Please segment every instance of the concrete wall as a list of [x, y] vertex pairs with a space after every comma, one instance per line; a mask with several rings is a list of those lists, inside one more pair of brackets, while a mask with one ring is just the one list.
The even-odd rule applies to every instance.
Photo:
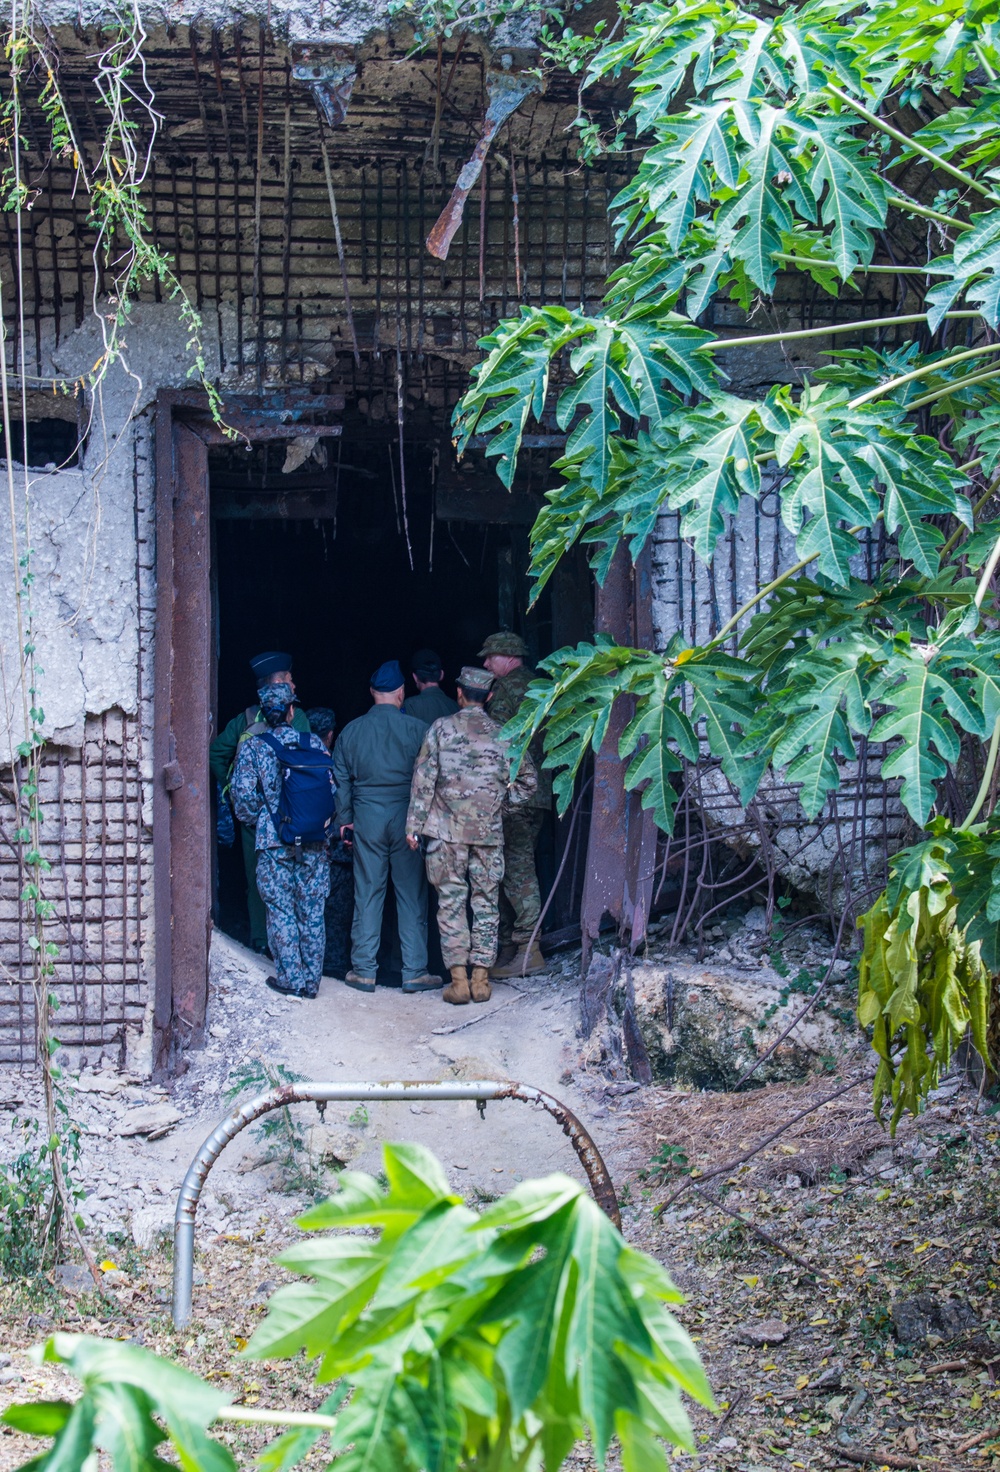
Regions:
[[[188, 333], [172, 303], [137, 305], [121, 356], [82, 407], [85, 436], [80, 465], [60, 471], [12, 466], [18, 551], [32, 548], [30, 596], [37, 668], [37, 703], [44, 712], [45, 752], [41, 786], [42, 850], [52, 866], [44, 891], [57, 902], [48, 936], [60, 947], [56, 964], [57, 1036], [95, 1056], [126, 1028], [138, 1033], [146, 1021], [154, 956], [152, 852], [152, 664], [155, 623], [155, 522], [152, 405], [157, 389], [188, 383]], [[22, 675], [14, 600], [0, 600], [0, 818], [8, 839], [16, 825], [9, 763], [23, 732]], [[18, 865], [0, 862], [0, 960], [16, 976], [25, 953]], [[0, 991], [0, 1061], [31, 1061], [30, 990], [23, 984]], [[100, 323], [91, 317], [51, 354], [44, 371], [74, 377], [94, 364], [102, 347]], [[9, 587], [14, 565], [9, 496], [0, 497], [0, 568]], [[48, 407], [32, 395], [29, 417]]]

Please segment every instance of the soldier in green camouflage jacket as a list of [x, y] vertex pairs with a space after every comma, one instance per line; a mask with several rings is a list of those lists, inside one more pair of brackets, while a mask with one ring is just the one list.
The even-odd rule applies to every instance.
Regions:
[[[542, 766], [542, 743], [538, 736], [529, 747], [539, 776], [533, 797], [522, 806], [506, 808], [503, 818], [505, 866], [503, 894], [507, 903], [502, 907], [499, 931], [499, 963], [491, 971], [496, 979], [535, 973], [544, 969], [545, 963], [536, 940], [532, 942], [542, 906], [535, 862], [535, 850], [546, 813], [551, 810], [552, 790], [551, 773]], [[495, 679], [488, 706], [489, 715], [502, 726], [516, 714], [536, 671], [526, 662], [528, 651], [523, 639], [510, 631], [490, 635], [479, 654]]]
[[[406, 828], [408, 844], [416, 850], [422, 835], [425, 839], [427, 876], [439, 893], [438, 921], [443, 956], [453, 978], [442, 994], [444, 1000], [458, 1004], [489, 999], [488, 971], [496, 957], [499, 887], [503, 872], [504, 836], [502, 811], [507, 802], [517, 805], [530, 800], [538, 781], [532, 761], [526, 756], [516, 778], [512, 779], [510, 748], [483, 707], [493, 681], [486, 670], [464, 667], [458, 681], [459, 711], [430, 725], [415, 764]], [[466, 912], [467, 901], [471, 906], [473, 921], [470, 935]], [[472, 963], [471, 985], [466, 967]]]

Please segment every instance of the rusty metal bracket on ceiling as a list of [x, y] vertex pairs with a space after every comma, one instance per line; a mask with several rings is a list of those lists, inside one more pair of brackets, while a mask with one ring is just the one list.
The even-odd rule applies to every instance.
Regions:
[[285, 1085], [267, 1092], [234, 1109], [205, 1140], [188, 1169], [180, 1190], [175, 1211], [172, 1312], [174, 1327], [181, 1327], [190, 1321], [192, 1305], [195, 1218], [200, 1197], [212, 1167], [226, 1145], [248, 1125], [268, 1112], [299, 1102], [312, 1102], [322, 1106], [329, 1102], [437, 1100], [474, 1101], [484, 1118], [486, 1102], [511, 1098], [539, 1106], [554, 1118], [570, 1141], [588, 1177], [595, 1200], [612, 1222], [620, 1229], [620, 1212], [614, 1185], [598, 1147], [576, 1116], [562, 1103], [544, 1091], [512, 1081], [430, 1082], [391, 1082], [299, 1083]]
[[329, 60], [318, 61], [304, 58], [292, 66], [292, 77], [308, 88], [326, 124], [332, 129], [341, 126], [345, 121], [357, 72], [356, 66], [352, 62]]
[[490, 72], [487, 80], [488, 104], [483, 129], [472, 156], [461, 170], [448, 203], [427, 237], [426, 246], [430, 254], [441, 261], [447, 258], [451, 242], [461, 224], [467, 199], [480, 175], [489, 147], [500, 128], [529, 96], [542, 90], [542, 82], [538, 76], [524, 72], [501, 71]]

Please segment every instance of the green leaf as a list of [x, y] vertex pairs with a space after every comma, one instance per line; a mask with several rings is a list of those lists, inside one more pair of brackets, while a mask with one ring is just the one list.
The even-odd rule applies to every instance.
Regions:
[[514, 1229], [544, 1222], [582, 1195], [582, 1189], [576, 1181], [558, 1172], [542, 1179], [525, 1182], [518, 1186], [499, 1201], [489, 1206], [478, 1218], [478, 1230], [490, 1230], [498, 1228]]
[[931, 661], [910, 646], [909, 641], [899, 639], [885, 669], [872, 686], [871, 699], [890, 708], [872, 727], [872, 740], [901, 742], [882, 762], [883, 778], [902, 777], [900, 797], [908, 812], [922, 825], [927, 821], [937, 796], [934, 783], [946, 774], [948, 762], [956, 762], [961, 745], [952, 719], [957, 719], [964, 729], [982, 734], [982, 714], [961, 686], [960, 679], [950, 674], [944, 665]]
[[798, 661], [801, 673], [779, 700], [779, 707], [786, 718], [773, 749], [772, 760], [776, 767], [785, 767], [788, 780], [800, 783], [799, 800], [808, 818], [819, 814], [830, 792], [838, 789], [841, 780], [837, 756], [854, 761], [856, 753], [845, 712], [849, 712], [856, 730], [867, 731], [870, 721], [858, 673], [858, 663], [868, 653], [863, 647], [850, 650], [839, 647], [815, 654], [810, 661]]
[[73, 1410], [72, 1403], [60, 1401], [39, 1401], [11, 1404], [0, 1415], [0, 1421], [20, 1431], [39, 1436], [55, 1436], [64, 1428]]
[[842, 119], [814, 118], [799, 124], [800, 139], [808, 142], [812, 155], [812, 164], [808, 174], [809, 187], [824, 225], [830, 227], [828, 247], [841, 278], [847, 281], [857, 266], [868, 264], [873, 257], [874, 231], [884, 227], [887, 211], [887, 196], [885, 186], [864, 155], [864, 145], [847, 132]]
[[684, 678], [693, 689], [692, 718], [703, 720], [710, 749], [720, 759], [723, 772], [737, 790], [741, 804], [745, 806], [753, 796], [767, 763], [767, 757], [749, 753], [745, 749], [743, 738], [753, 719], [756, 707], [754, 689], [758, 676], [753, 667], [712, 650], [694, 650], [678, 667]]
[[927, 319], [931, 330], [936, 331], [945, 313], [959, 296], [964, 293], [968, 304], [979, 309], [991, 326], [996, 327], [1000, 324], [1000, 210], [993, 210], [987, 213], [972, 215], [972, 228], [960, 235], [950, 256], [941, 257], [932, 262], [936, 269], [949, 268], [954, 272], [952, 279], [934, 287], [926, 293], [926, 302], [932, 306]]
[[[753, 436], [759, 425], [756, 403], [731, 396], [715, 394], [710, 406], [683, 414], [683, 438], [674, 457], [679, 471], [686, 460], [691, 466], [680, 487], [669, 494], [670, 506], [682, 510], [681, 533], [692, 540], [695, 549], [705, 562], [711, 562], [718, 539], [726, 529], [725, 517], [736, 513], [741, 495], [748, 494], [756, 498], [760, 489], [760, 475], [756, 460], [757, 449]], [[699, 476], [698, 469], [706, 467]]]
[[665, 833], [672, 833], [677, 795], [671, 781], [672, 774], [681, 770], [683, 765], [673, 747], [690, 761], [696, 761], [699, 754], [698, 742], [690, 723], [677, 701], [670, 698], [672, 682], [664, 672], [656, 672], [649, 692], [644, 691], [635, 716], [622, 733], [619, 742], [619, 754], [623, 760], [632, 757], [625, 774], [624, 782], [627, 792], [642, 787], [641, 802], [644, 809], [652, 811], [655, 823]]
[[582, 409], [583, 415], [570, 431], [566, 444], [566, 456], [580, 462], [582, 476], [600, 491], [606, 484], [610, 460], [610, 439], [620, 424], [616, 407], [626, 414], [638, 418], [639, 404], [628, 375], [626, 352], [610, 321], [595, 319], [593, 330], [573, 352], [570, 361], [577, 380], [560, 395], [557, 408], [557, 420], [561, 428], [568, 428]]

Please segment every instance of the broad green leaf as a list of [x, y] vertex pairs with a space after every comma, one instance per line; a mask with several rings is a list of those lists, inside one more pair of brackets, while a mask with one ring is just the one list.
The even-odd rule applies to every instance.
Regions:
[[73, 1410], [72, 1403], [60, 1401], [34, 1401], [26, 1403], [15, 1403], [7, 1407], [0, 1415], [0, 1421], [20, 1431], [39, 1436], [55, 1436], [64, 1428]]
[[543, 1179], [526, 1182], [518, 1186], [499, 1201], [491, 1205], [479, 1216], [477, 1230], [490, 1230], [498, 1228], [513, 1229], [544, 1222], [560, 1211], [570, 1202], [577, 1200], [583, 1194], [580, 1185], [567, 1176], [556, 1173]]
[[684, 415], [684, 438], [674, 455], [679, 469], [687, 459], [693, 465], [682, 485], [670, 493], [670, 506], [683, 512], [681, 526], [682, 535], [689, 538], [704, 561], [711, 562], [718, 539], [726, 528], [725, 518], [737, 511], [741, 495], [759, 496], [760, 474], [756, 461], [757, 448], [752, 437], [759, 425], [754, 402], [727, 395], [713, 395], [710, 411], [688, 412]]
[[816, 118], [799, 124], [801, 140], [807, 141], [813, 156], [807, 179], [824, 225], [830, 227], [829, 248], [841, 278], [846, 281], [858, 265], [866, 265], [873, 258], [874, 232], [884, 226], [887, 212], [886, 190], [883, 182], [863, 157], [863, 144], [846, 131], [842, 120]]
[[624, 779], [626, 791], [631, 791], [642, 785], [641, 800], [644, 809], [651, 810], [657, 826], [665, 833], [672, 832], [677, 795], [671, 781], [672, 774], [683, 769], [674, 747], [691, 762], [697, 760], [699, 752], [697, 739], [687, 717], [676, 700], [670, 698], [670, 683], [664, 674], [658, 674], [651, 691], [640, 699], [636, 715], [623, 732], [619, 742], [619, 754], [624, 759], [631, 757]]
[[906, 644], [900, 644], [872, 689], [871, 700], [890, 707], [876, 722], [871, 731], [872, 740], [901, 742], [882, 762], [882, 776], [903, 778], [899, 795], [907, 810], [920, 823], [925, 825], [937, 797], [934, 783], [946, 774], [947, 764], [957, 761], [960, 742], [952, 719], [958, 719], [963, 728], [981, 734], [982, 716], [954, 678], [932, 666], [920, 653], [911, 653]]

